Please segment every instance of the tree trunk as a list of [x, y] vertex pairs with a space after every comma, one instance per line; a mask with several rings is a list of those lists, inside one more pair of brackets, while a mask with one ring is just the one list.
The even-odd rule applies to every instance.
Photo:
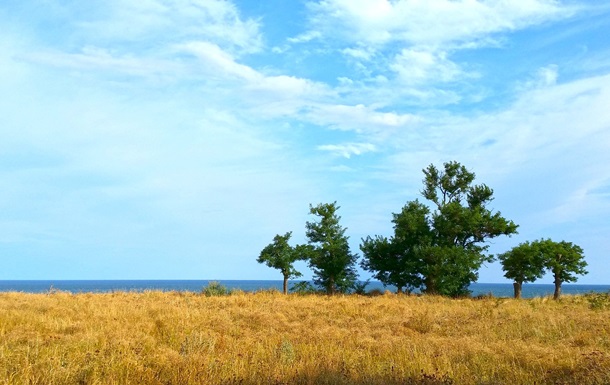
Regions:
[[517, 281], [513, 283], [514, 291], [514, 298], [517, 299], [521, 299], [522, 293], [522, 282], [517, 282]]
[[288, 292], [288, 276], [286, 275], [284, 275], [283, 286], [283, 294], [285, 294], [285, 296]]
[[562, 281], [557, 277], [556, 277], [554, 282], [555, 286], [554, 295], [554, 300], [558, 300], [560, 298], [561, 292], [561, 287]]
[[329, 280], [329, 286], [327, 292], [331, 295], [335, 295], [335, 283], [334, 278], [331, 277]]
[[438, 294], [436, 286], [436, 282], [434, 278], [432, 277], [426, 277], [424, 281], [425, 289], [426, 290], [424, 290], [426, 294], [434, 295]]
[[397, 294], [401, 294], [403, 293], [403, 289], [402, 286], [398, 286], [397, 289]]

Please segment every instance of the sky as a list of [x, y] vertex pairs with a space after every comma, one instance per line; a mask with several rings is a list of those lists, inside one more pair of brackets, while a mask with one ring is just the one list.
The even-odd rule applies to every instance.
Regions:
[[[353, 251], [358, 253], [362, 237], [393, 234], [391, 219], [409, 201], [420, 198], [424, 167], [456, 160], [476, 174], [476, 182], [492, 187], [495, 199], [489, 207], [519, 225], [518, 235], [490, 240], [489, 253], [501, 253], [523, 242], [544, 238], [575, 243], [583, 248], [589, 271], [578, 283], [610, 285], [610, 3], [597, 1], [507, 0], [370, 0], [266, 1], [176, 0], [2, 0], [0, 14], [0, 279], [281, 279], [279, 272], [255, 262], [260, 252], [278, 234], [293, 231], [292, 244], [305, 243], [305, 222], [317, 219], [309, 214], [309, 204], [336, 202]], [[481, 268], [479, 283], [508, 282], [496, 261]], [[299, 265], [305, 279], [312, 276], [305, 263]], [[553, 283], [548, 275], [536, 283]]]

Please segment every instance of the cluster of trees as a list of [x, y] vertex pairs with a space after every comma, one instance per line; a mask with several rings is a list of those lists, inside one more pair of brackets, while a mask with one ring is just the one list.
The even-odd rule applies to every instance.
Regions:
[[[416, 199], [407, 203], [400, 212], [393, 214], [394, 235], [390, 237], [376, 236], [363, 238], [360, 246], [363, 256], [360, 266], [385, 285], [397, 286], [398, 292], [410, 292], [417, 289], [422, 292], [456, 297], [469, 294], [468, 286], [478, 279], [478, 271], [482, 264], [494, 260], [495, 256], [487, 253], [489, 240], [499, 236], [516, 234], [518, 226], [487, 207], [493, 198], [493, 190], [484, 184], [474, 185], [475, 175], [457, 162], [447, 162], [441, 171], [431, 164], [424, 171], [422, 196], [430, 203], [425, 204]], [[318, 220], [306, 223], [307, 244], [293, 247], [289, 243], [291, 233], [276, 236], [271, 244], [262, 250], [258, 262], [280, 270], [284, 278], [284, 293], [286, 293], [288, 280], [302, 275], [292, 267], [296, 260], [306, 260], [314, 273], [314, 283], [324, 288], [328, 294], [348, 291], [357, 286], [356, 264], [358, 256], [350, 251], [346, 229], [339, 224], [340, 218], [336, 213], [340, 206], [335, 203], [310, 206], [310, 214], [315, 215]], [[526, 242], [499, 256], [507, 278], [514, 280], [515, 296], [520, 297], [522, 282], [532, 282], [549, 270], [555, 277], [555, 298], [559, 298], [562, 282], [574, 282], [577, 275], [586, 273], [582, 248], [567, 242], [554, 242], [550, 240], [541, 240], [530, 243]]]
[[547, 271], [553, 274], [555, 289], [553, 298], [558, 299], [561, 293], [561, 285], [565, 282], [575, 282], [577, 279], [576, 275], [588, 274], [585, 268], [587, 264], [584, 259], [582, 248], [569, 242], [554, 242], [548, 238], [532, 242], [525, 242], [498, 256], [503, 266], [506, 278], [514, 280], [514, 298], [521, 298], [522, 286], [524, 282], [533, 282], [542, 277]]
[[289, 279], [298, 277], [302, 274], [294, 269], [293, 264], [299, 260], [306, 260], [314, 273], [314, 284], [324, 288], [328, 294], [344, 293], [352, 289], [357, 281], [356, 263], [358, 256], [350, 251], [348, 238], [345, 234], [346, 229], [339, 224], [340, 218], [336, 212], [340, 208], [335, 202], [328, 204], [310, 205], [310, 214], [314, 215], [319, 219], [306, 223], [306, 235], [309, 243], [305, 245], [290, 246], [288, 242], [291, 236], [291, 232], [282, 235], [276, 235], [272, 243], [265, 247], [261, 252], [257, 262], [266, 264], [271, 267], [280, 270], [284, 278], [283, 291], [287, 294], [287, 283]]

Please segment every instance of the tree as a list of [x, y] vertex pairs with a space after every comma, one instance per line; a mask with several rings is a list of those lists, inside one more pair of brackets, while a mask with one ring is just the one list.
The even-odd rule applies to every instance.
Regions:
[[493, 213], [486, 207], [493, 199], [493, 190], [484, 184], [474, 186], [475, 174], [457, 162], [444, 163], [444, 171], [439, 171], [433, 164], [424, 170], [424, 189], [421, 194], [436, 206], [431, 218], [432, 228], [435, 235], [432, 248], [427, 251], [424, 275], [425, 292], [452, 295], [460, 295], [468, 293], [468, 286], [478, 278], [478, 270], [483, 263], [493, 261], [493, 256], [484, 254], [489, 247], [484, 242], [501, 235], [510, 235], [516, 233], [517, 225], [501, 216], [500, 212]]
[[493, 199], [493, 190], [484, 184], [473, 185], [476, 175], [457, 162], [444, 163], [444, 170], [438, 170], [433, 164], [424, 169], [424, 188], [422, 192], [423, 197], [430, 201], [431, 209], [415, 200], [407, 203], [402, 212], [394, 215], [394, 238], [387, 240], [382, 237], [368, 238], [363, 241], [365, 259], [364, 266], [379, 273], [379, 277], [391, 277], [410, 276], [412, 283], [417, 284], [416, 276], [420, 281], [420, 288], [426, 293], [453, 296], [465, 295], [469, 293], [468, 286], [478, 278], [478, 271], [482, 264], [493, 260], [493, 255], [485, 255], [488, 248], [487, 241], [501, 235], [510, 235], [516, 233], [517, 225], [501, 216], [499, 212], [494, 213], [486, 207]]
[[400, 214], [393, 214], [394, 234], [390, 239], [380, 236], [374, 238], [368, 237], [362, 240], [360, 247], [364, 257], [361, 263], [362, 268], [373, 273], [373, 277], [386, 285], [393, 285], [397, 287], [397, 292], [402, 293], [404, 288], [408, 293], [421, 286], [422, 280], [420, 273], [421, 269], [421, 263], [420, 254], [422, 243], [426, 243], [425, 239], [431, 239], [432, 235], [426, 217], [429, 212], [429, 208], [415, 200], [404, 206]]
[[302, 246], [291, 247], [289, 243], [292, 233], [288, 232], [284, 235], [276, 235], [273, 240], [273, 242], [265, 247], [261, 252], [257, 260], [260, 263], [264, 263], [268, 266], [280, 270], [283, 276], [283, 293], [287, 294], [287, 286], [289, 278], [296, 278], [302, 275], [301, 273], [294, 268], [293, 263], [297, 261], [305, 258]]
[[521, 298], [522, 286], [524, 282], [533, 282], [544, 275], [545, 263], [542, 253], [536, 242], [533, 243], [525, 242], [504, 253], [498, 255], [498, 258], [501, 262], [506, 278], [514, 280], [514, 298]]
[[555, 242], [550, 239], [535, 241], [544, 259], [545, 267], [553, 274], [555, 287], [554, 294], [554, 299], [559, 300], [561, 293], [561, 286], [563, 282], [573, 282], [577, 281], [576, 275], [584, 275], [588, 273], [585, 269], [587, 265], [584, 257], [582, 248], [569, 242], [562, 241], [560, 242]]
[[310, 205], [310, 214], [320, 217], [317, 222], [306, 222], [306, 235], [312, 248], [309, 254], [309, 265], [314, 273], [314, 283], [325, 288], [326, 292], [331, 295], [340, 292], [346, 292], [355, 285], [357, 277], [355, 266], [357, 256], [351, 253], [348, 242], [348, 238], [345, 234], [346, 229], [339, 224], [340, 218], [335, 212], [340, 208], [335, 202], [330, 204], [319, 204], [315, 206]]

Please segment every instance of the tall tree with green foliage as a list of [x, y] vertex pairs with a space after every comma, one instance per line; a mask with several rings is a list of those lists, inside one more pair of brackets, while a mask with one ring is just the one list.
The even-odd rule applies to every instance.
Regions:
[[535, 242], [543, 256], [546, 268], [553, 274], [555, 287], [554, 294], [554, 299], [557, 300], [561, 297], [561, 287], [563, 282], [577, 282], [577, 275], [584, 275], [589, 272], [584, 268], [588, 265], [584, 259], [583, 249], [577, 245], [565, 241], [555, 242], [550, 239], [543, 239]]
[[360, 247], [364, 257], [361, 263], [362, 268], [373, 273], [373, 277], [386, 285], [392, 285], [397, 287], [397, 292], [402, 293], [404, 289], [408, 293], [422, 285], [422, 280], [420, 272], [422, 268], [421, 253], [422, 245], [428, 245], [433, 236], [426, 217], [429, 213], [429, 208], [417, 201], [413, 201], [404, 206], [400, 214], [393, 214], [394, 236], [390, 238], [380, 236], [364, 238]]
[[293, 232], [288, 232], [284, 235], [276, 235], [271, 243], [262, 250], [257, 260], [260, 263], [264, 263], [268, 266], [280, 270], [283, 276], [283, 293], [287, 295], [288, 287], [288, 279], [300, 277], [302, 274], [294, 268], [293, 264], [298, 260], [305, 259], [306, 255], [303, 251], [302, 246], [293, 247], [288, 244]]
[[500, 212], [493, 213], [487, 206], [493, 199], [493, 190], [484, 184], [474, 185], [475, 174], [456, 161], [444, 163], [444, 170], [438, 170], [433, 164], [423, 170], [425, 176], [422, 195], [436, 207], [429, 218], [434, 237], [431, 247], [427, 247], [424, 252], [424, 268], [422, 272], [426, 292], [453, 296], [469, 294], [468, 286], [478, 278], [478, 271], [482, 264], [493, 260], [493, 256], [485, 254], [488, 248], [486, 241], [501, 235], [510, 235], [517, 232], [517, 225], [501, 216]]
[[524, 282], [533, 282], [542, 277], [545, 271], [545, 260], [537, 242], [525, 242], [498, 256], [503, 268], [505, 277], [514, 281], [514, 298], [521, 298], [522, 290], [522, 286]]
[[357, 256], [351, 252], [348, 242], [348, 238], [345, 234], [346, 229], [339, 224], [340, 217], [335, 213], [340, 207], [335, 202], [328, 204], [319, 204], [315, 206], [310, 205], [310, 214], [318, 217], [317, 221], [306, 223], [306, 235], [312, 248], [309, 254], [309, 265], [314, 273], [314, 282], [318, 285], [324, 287], [327, 293], [332, 295], [341, 292], [346, 292], [353, 287], [357, 280], [357, 275], [355, 267]]
[[[410, 276], [413, 283], [417, 284], [416, 276], [421, 282], [420, 288], [426, 293], [453, 296], [465, 295], [469, 293], [468, 286], [478, 278], [478, 271], [482, 264], [493, 260], [493, 256], [485, 254], [488, 248], [487, 241], [501, 235], [510, 235], [516, 233], [517, 225], [501, 216], [499, 212], [494, 213], [486, 207], [493, 199], [493, 190], [484, 184], [474, 186], [475, 174], [457, 162], [444, 163], [444, 170], [439, 170], [433, 164], [424, 169], [424, 188], [421, 194], [430, 202], [431, 210], [417, 201], [409, 201], [401, 213], [394, 215], [394, 237], [389, 240], [382, 237], [368, 238], [362, 244], [365, 257], [364, 268], [381, 273], [386, 270], [387, 274], [380, 275], [390, 277]], [[405, 258], [402, 263], [393, 263], [401, 258]], [[385, 246], [385, 242], [392, 247]]]

